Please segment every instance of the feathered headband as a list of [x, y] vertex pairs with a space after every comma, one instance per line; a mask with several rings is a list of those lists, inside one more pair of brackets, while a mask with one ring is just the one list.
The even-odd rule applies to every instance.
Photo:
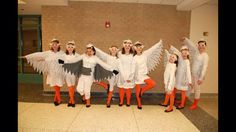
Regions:
[[137, 43], [136, 41], [133, 47], [136, 51], [137, 47], [137, 46], [141, 47], [143, 50], [144, 46], [141, 42], [137, 41]]
[[115, 46], [111, 46], [109, 49], [110, 53], [111, 52], [113, 47], [115, 47], [115, 51], [118, 52], [120, 50]]
[[73, 48], [73, 50], [76, 46], [75, 47], [75, 43], [72, 39], [72, 41], [68, 41], [67, 45], [66, 43], [66, 48], [69, 48], [69, 46]]
[[124, 40], [123, 43], [123, 47], [127, 46], [132, 47], [133, 46], [132, 41], [128, 39], [129, 40]]
[[49, 44], [51, 47], [53, 43], [53, 42], [57, 42], [57, 45], [61, 46], [60, 45], [59, 40], [55, 38], [53, 38]]

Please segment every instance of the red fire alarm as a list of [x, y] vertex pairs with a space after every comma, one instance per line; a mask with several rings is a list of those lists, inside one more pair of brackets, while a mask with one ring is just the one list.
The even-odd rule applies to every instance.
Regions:
[[105, 28], [110, 28], [111, 26], [110, 21], [106, 21], [105, 24]]

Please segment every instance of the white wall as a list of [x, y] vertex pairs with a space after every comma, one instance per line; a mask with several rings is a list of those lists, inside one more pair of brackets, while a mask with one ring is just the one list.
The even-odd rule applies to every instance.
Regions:
[[[201, 92], [204, 93], [218, 93], [218, 6], [216, 5], [204, 5], [202, 6], [192, 10], [191, 15], [190, 34], [190, 38], [195, 44], [200, 38], [204, 38], [207, 42], [207, 51], [210, 59], [209, 62], [207, 74], [204, 82], [201, 87]], [[209, 32], [209, 36], [203, 36], [203, 32]]]

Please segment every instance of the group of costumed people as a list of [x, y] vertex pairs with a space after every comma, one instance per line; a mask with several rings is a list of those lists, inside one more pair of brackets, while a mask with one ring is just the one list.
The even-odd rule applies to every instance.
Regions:
[[[126, 106], [130, 107], [131, 94], [134, 87], [137, 103], [137, 108], [142, 110], [142, 96], [146, 91], [156, 87], [156, 82], [148, 75], [159, 65], [161, 56], [163, 51], [163, 42], [161, 39], [155, 44], [148, 49], [144, 51], [144, 44], [138, 41], [133, 44], [131, 40], [124, 40], [121, 50], [116, 46], [109, 47], [109, 54], [103, 51], [91, 43], [87, 44], [84, 54], [79, 54], [75, 52], [76, 46], [74, 41], [68, 41], [65, 52], [61, 51], [60, 43], [58, 39], [52, 39], [50, 43], [50, 50], [41, 52], [37, 52], [24, 56], [23, 56], [32, 67], [39, 72], [47, 75], [46, 83], [55, 89], [54, 103], [56, 107], [61, 104], [60, 88], [66, 83], [68, 87], [69, 98], [68, 107], [75, 107], [75, 89], [82, 97], [82, 102], [85, 102], [86, 107], [90, 107], [91, 89], [92, 84], [94, 83], [101, 86], [107, 90], [107, 98], [106, 105], [109, 109], [111, 106], [111, 100], [115, 86], [119, 89], [119, 106], [123, 106], [125, 94], [126, 96]], [[164, 63], [165, 69], [164, 74], [165, 98], [163, 102], [158, 105], [166, 107], [165, 112], [169, 112], [173, 111], [173, 107], [177, 90], [181, 91], [181, 99], [176, 107], [178, 109], [184, 109], [186, 101], [190, 94], [191, 90], [194, 90], [194, 101], [190, 108], [192, 110], [196, 109], [200, 98], [200, 88], [205, 76], [209, 58], [206, 52], [206, 41], [200, 40], [196, 46], [192, 41], [185, 37], [180, 40], [183, 44], [180, 51], [170, 44], [169, 49], [165, 49]], [[192, 66], [190, 69], [190, 62], [192, 62]], [[104, 80], [109, 81], [106, 84]]]

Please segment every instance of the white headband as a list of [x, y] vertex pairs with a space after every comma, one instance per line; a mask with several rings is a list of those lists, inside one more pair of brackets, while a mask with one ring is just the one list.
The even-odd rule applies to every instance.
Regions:
[[[114, 46], [115, 48], [115, 50], [116, 52], [120, 50], [118, 48]], [[113, 47], [111, 47], [110, 46], [109, 51], [111, 51]]]
[[[52, 42], [56, 41], [60, 41], [58, 39], [54, 38], [53, 38], [49, 44], [51, 47], [53, 43]], [[56, 44], [59, 45], [60, 45], [60, 43]]]
[[[133, 46], [132, 41], [128, 39], [129, 40], [124, 40], [123, 43], [123, 47], [128, 46], [132, 47]], [[127, 44], [128, 43], [130, 44]]]
[[93, 47], [93, 45], [94, 44], [90, 43], [89, 44], [88, 43], [86, 47], [88, 47], [86, 48]]
[[75, 46], [75, 42], [72, 40], [73, 41], [68, 41], [67, 45], [66, 43], [66, 47], [67, 49], [70, 45], [73, 49], [77, 46]]

